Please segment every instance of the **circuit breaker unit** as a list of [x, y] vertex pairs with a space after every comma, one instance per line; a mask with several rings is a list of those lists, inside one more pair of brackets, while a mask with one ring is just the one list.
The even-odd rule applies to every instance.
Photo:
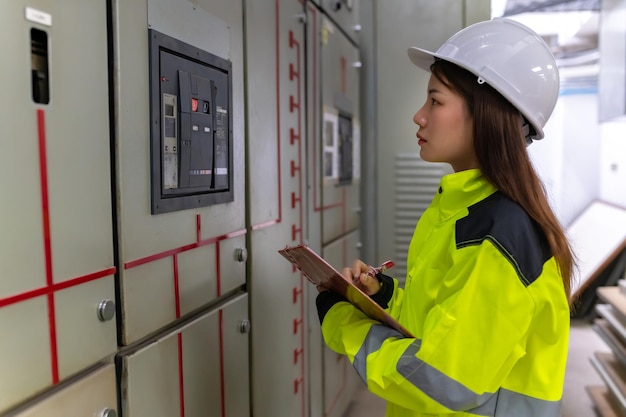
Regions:
[[152, 213], [154, 214], [224, 203], [233, 201], [232, 106], [231, 62], [154, 30], [150, 30], [150, 67], [152, 198]]
[[339, 160], [338, 179], [338, 184], [341, 185], [352, 184], [353, 176], [353, 137], [352, 116], [346, 113], [340, 112], [338, 119]]

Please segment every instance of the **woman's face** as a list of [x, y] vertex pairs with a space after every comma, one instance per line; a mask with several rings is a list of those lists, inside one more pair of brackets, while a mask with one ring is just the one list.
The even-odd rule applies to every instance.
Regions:
[[456, 172], [479, 167], [473, 145], [473, 136], [472, 121], [463, 98], [455, 92], [451, 90], [436, 77], [431, 75], [428, 85], [428, 95], [425, 103], [414, 116], [413, 120], [419, 127], [417, 134], [418, 144], [421, 148], [420, 155], [423, 160], [431, 162], [442, 162], [449, 163]]

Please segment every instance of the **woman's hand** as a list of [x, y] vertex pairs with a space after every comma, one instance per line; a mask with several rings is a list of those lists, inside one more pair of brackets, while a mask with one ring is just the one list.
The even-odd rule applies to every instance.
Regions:
[[342, 274], [346, 280], [354, 283], [357, 287], [370, 296], [375, 294], [381, 289], [381, 284], [376, 277], [371, 274], [372, 267], [359, 260], [355, 260], [352, 268], [343, 268]]

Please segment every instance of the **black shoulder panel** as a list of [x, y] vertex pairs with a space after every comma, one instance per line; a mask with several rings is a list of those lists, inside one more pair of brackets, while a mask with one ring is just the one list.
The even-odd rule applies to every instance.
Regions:
[[517, 204], [500, 192], [496, 192], [487, 198], [468, 208], [469, 212], [468, 216], [457, 221], [456, 226], [456, 245], [457, 249], [473, 245], [479, 245], [485, 240], [491, 241], [512, 264], [523, 284], [527, 287], [538, 278], [542, 271], [543, 265], [551, 256], [550, 249], [544, 234], [536, 222]]

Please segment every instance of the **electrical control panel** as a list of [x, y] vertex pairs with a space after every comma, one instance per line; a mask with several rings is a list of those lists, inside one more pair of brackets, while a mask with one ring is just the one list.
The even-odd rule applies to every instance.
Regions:
[[154, 30], [150, 30], [151, 156], [152, 214], [188, 209], [233, 201], [233, 174], [232, 99], [231, 63], [227, 60]]
[[353, 137], [352, 116], [340, 111], [338, 119], [338, 139], [339, 143], [338, 162], [338, 184], [343, 185], [348, 184], [352, 184], [353, 176]]

